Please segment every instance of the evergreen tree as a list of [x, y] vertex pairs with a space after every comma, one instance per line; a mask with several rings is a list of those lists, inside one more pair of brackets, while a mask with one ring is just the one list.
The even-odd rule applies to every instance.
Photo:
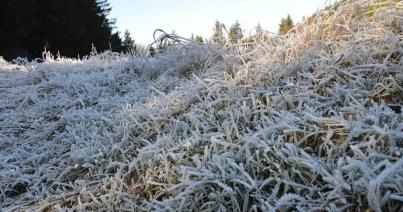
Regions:
[[223, 31], [224, 28], [225, 30], [225, 25], [221, 23], [218, 21], [216, 21], [215, 24], [213, 33], [212, 38], [212, 42], [223, 45], [225, 43], [225, 39]]
[[242, 29], [238, 21], [236, 21], [235, 24], [232, 25], [229, 30], [228, 37], [229, 42], [233, 44], [238, 43], [243, 37]]
[[107, 0], [65, 0], [61, 1], [49, 0], [14, 0], [12, 1], [5, 1], [0, 4], [0, 55], [9, 60], [19, 56], [31, 59], [37, 57], [41, 57], [44, 48], [54, 53], [60, 52], [61, 55], [71, 57], [84, 56], [90, 52], [93, 45], [99, 50], [106, 50], [111, 49], [115, 51], [120, 48], [120, 37], [115, 33], [111, 33], [114, 26], [114, 21], [107, 18], [111, 8]]
[[200, 43], [204, 43], [204, 40], [202, 36], [198, 35], [196, 35], [195, 40]]
[[111, 50], [115, 52], [119, 52], [123, 51], [122, 41], [119, 35], [119, 32], [116, 32], [111, 35], [110, 44], [110, 46]]
[[125, 53], [126, 52], [134, 52], [136, 51], [136, 47], [135, 42], [132, 38], [129, 31], [126, 29], [124, 33], [124, 35], [122, 43], [122, 47]]
[[41, 47], [37, 45], [37, 39], [40, 35], [35, 34], [39, 27], [37, 24], [39, 21], [36, 12], [39, 2], [36, 0], [14, 0], [12, 1], [2, 1], [0, 4], [0, 56], [2, 56], [6, 59], [12, 59], [19, 56], [24, 57], [28, 57], [30, 54], [35, 53], [40, 55], [42, 51]]
[[293, 20], [291, 19], [290, 15], [287, 15], [287, 17], [281, 19], [281, 23], [279, 25], [279, 34], [282, 35], [287, 34], [294, 26]]

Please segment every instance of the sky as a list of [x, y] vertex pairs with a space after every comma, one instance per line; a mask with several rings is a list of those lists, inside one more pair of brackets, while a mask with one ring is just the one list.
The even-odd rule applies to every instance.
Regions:
[[124, 31], [128, 29], [136, 43], [145, 45], [151, 43], [153, 40], [152, 36], [155, 29], [159, 28], [167, 32], [174, 32], [178, 35], [189, 38], [191, 34], [200, 35], [204, 38], [210, 38], [213, 31], [214, 24], [217, 20], [225, 24], [227, 29], [238, 20], [244, 30], [244, 35], [248, 35], [255, 26], [259, 23], [263, 28], [272, 32], [277, 32], [279, 23], [282, 18], [290, 14], [295, 23], [301, 21], [303, 16], [308, 17], [318, 10], [328, 5], [331, 0], [110, 0], [112, 10], [109, 17], [116, 18], [116, 26], [122, 37]]

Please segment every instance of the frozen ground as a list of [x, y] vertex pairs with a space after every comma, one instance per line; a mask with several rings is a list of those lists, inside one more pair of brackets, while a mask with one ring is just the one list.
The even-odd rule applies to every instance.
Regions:
[[314, 25], [304, 27], [304, 32], [281, 37], [267, 34], [264, 42], [243, 46], [221, 47], [184, 41], [183, 45], [152, 58], [104, 53], [82, 60], [48, 58], [44, 63], [25, 63], [21, 61], [15, 64], [0, 61], [0, 208], [6, 211], [31, 210], [159, 210], [269, 211], [280, 210], [342, 210], [367, 209], [395, 211], [403, 206], [403, 117], [399, 110], [403, 102], [403, 18], [401, 5], [392, 3], [382, 8], [372, 17], [367, 17], [367, 11], [373, 7], [361, 1], [346, 1], [335, 10], [322, 11]]

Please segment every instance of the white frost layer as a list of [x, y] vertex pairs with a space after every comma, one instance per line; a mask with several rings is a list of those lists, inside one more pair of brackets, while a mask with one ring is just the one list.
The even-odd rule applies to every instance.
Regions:
[[42, 63], [11, 64], [0, 60], [0, 207], [8, 210], [71, 209], [82, 210], [189, 210], [246, 211], [250, 209], [268, 211], [285, 210], [343, 210], [368, 209], [393, 211], [401, 208], [403, 199], [403, 172], [402, 161], [403, 131], [402, 114], [397, 112], [396, 105], [402, 105], [403, 59], [402, 29], [403, 23], [402, 13], [392, 4], [368, 21], [357, 15], [369, 10], [368, 1], [347, 1], [332, 12], [324, 11], [315, 24], [306, 27], [304, 32], [282, 36], [266, 36], [265, 41], [247, 46], [221, 47], [188, 43], [152, 58], [125, 56], [108, 53], [99, 54], [84, 60], [60, 59], [49, 59]]

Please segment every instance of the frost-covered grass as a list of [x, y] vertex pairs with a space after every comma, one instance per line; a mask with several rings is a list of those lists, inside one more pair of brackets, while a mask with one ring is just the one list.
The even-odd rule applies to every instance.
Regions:
[[364, 19], [370, 1], [344, 1], [336, 10], [323, 11], [317, 15], [317, 23], [306, 27], [303, 33], [284, 36], [269, 36], [265, 41], [246, 46], [221, 47], [182, 40], [183, 44], [153, 58], [104, 53], [82, 60], [48, 58], [44, 63], [27, 63], [11, 64], [0, 60], [0, 207], [4, 210], [64, 210], [69, 208], [77, 210], [162, 210], [166, 211], [189, 210], [237, 211], [340, 210], [363, 210], [368, 209], [394, 211], [401, 209], [403, 202], [403, 115], [397, 111], [403, 103], [403, 15], [394, 3], [379, 10], [370, 22]]

